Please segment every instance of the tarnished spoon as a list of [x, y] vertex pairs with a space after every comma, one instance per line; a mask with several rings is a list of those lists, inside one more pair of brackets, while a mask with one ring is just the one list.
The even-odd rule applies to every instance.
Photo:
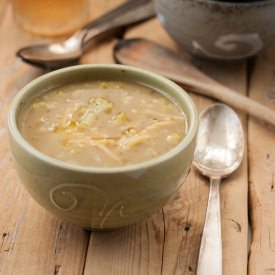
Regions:
[[146, 20], [153, 17], [155, 15], [154, 6], [152, 0], [132, 0], [124, 3], [111, 11], [108, 12], [85, 26], [73, 35], [64, 41], [59, 43], [32, 45], [21, 49], [16, 53], [18, 57], [22, 58], [22, 60], [36, 66], [48, 69], [55, 69], [71, 65], [77, 62], [83, 53], [83, 49], [87, 42], [96, 37], [102, 34], [110, 31]]
[[197, 271], [197, 275], [222, 275], [222, 243], [221, 232], [220, 207], [219, 186], [222, 178], [228, 176], [238, 168], [243, 157], [244, 151], [244, 137], [241, 123], [236, 113], [230, 108], [223, 104], [213, 104], [202, 112], [200, 116], [200, 121], [198, 135], [198, 140], [194, 158], [194, 164], [201, 173], [210, 178], [210, 189], [203, 233], [200, 249], [198, 265]]

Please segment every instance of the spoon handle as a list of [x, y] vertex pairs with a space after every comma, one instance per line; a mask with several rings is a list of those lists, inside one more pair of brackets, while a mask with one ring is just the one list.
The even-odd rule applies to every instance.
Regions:
[[155, 12], [154, 5], [152, 0], [130, 0], [132, 1], [127, 1], [119, 6], [96, 19], [84, 26], [81, 30], [74, 34], [74, 37], [78, 37], [78, 38], [82, 43], [82, 45], [87, 42], [94, 37], [98, 35], [121, 27], [126, 26], [137, 23], [141, 21], [149, 19], [155, 16]]
[[[84, 26], [83, 29], [87, 29], [88, 30], [95, 27], [96, 26], [105, 22], [108, 22], [119, 16], [123, 15], [128, 12], [137, 8], [153, 6], [152, 4], [153, 4], [152, 0], [129, 0], [109, 11], [100, 16]], [[152, 13], [155, 14], [155, 12]]]
[[210, 189], [209, 194], [208, 203], [203, 232], [200, 249], [198, 262], [197, 275], [222, 275], [222, 247], [221, 232], [220, 209], [220, 204], [219, 187], [221, 179], [219, 178], [210, 178]]

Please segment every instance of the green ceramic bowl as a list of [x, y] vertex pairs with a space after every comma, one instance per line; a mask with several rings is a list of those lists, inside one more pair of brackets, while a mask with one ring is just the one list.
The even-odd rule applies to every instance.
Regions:
[[[196, 108], [191, 99], [184, 90], [171, 81], [163, 77], [141, 69], [119, 65], [81, 65], [58, 70], [44, 75], [32, 81], [17, 94], [10, 107], [8, 122], [10, 137], [10, 147], [14, 157], [16, 170], [24, 185], [34, 199], [45, 208], [56, 215], [88, 229], [103, 230], [121, 227], [138, 221], [162, 207], [168, 200], [171, 195], [176, 192], [183, 182], [190, 168], [195, 147], [198, 122], [198, 116]], [[142, 163], [122, 167], [104, 168], [85, 167], [64, 162], [45, 155], [36, 149], [24, 139], [17, 127], [17, 120], [25, 103], [40, 94], [53, 87], [74, 81], [81, 81], [83, 80], [116, 80], [121, 81], [125, 80], [143, 83], [162, 92], [177, 101], [186, 114], [188, 122], [188, 132], [184, 140], [173, 149], [164, 155]]]

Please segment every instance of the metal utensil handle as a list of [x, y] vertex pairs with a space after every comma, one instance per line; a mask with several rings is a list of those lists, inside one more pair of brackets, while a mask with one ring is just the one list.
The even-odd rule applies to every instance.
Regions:
[[128, 1], [102, 16], [96, 19], [82, 28], [79, 32], [77, 32], [74, 36], [81, 40], [83, 45], [92, 38], [107, 31], [109, 31], [121, 27], [139, 22], [150, 18], [155, 15], [154, 5], [152, 0], [132, 0]]
[[222, 247], [221, 232], [220, 209], [220, 204], [219, 187], [221, 179], [219, 178], [210, 178], [210, 188], [207, 208], [205, 221], [201, 243], [198, 262], [197, 275], [222, 275]]
[[87, 24], [82, 28], [87, 30], [95, 27], [96, 25], [104, 23], [114, 19], [115, 18], [124, 14], [129, 11], [133, 10], [136, 8], [141, 7], [149, 3], [152, 3], [152, 0], [129, 0], [131, 1], [126, 1], [126, 2], [113, 9], [106, 13], [95, 19], [91, 22]]

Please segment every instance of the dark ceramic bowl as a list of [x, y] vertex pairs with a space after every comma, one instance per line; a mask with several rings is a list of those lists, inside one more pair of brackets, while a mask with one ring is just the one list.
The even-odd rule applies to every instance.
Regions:
[[233, 2], [206, 0], [155, 0], [155, 4], [158, 16], [162, 24], [174, 40], [179, 44], [196, 55], [208, 58], [227, 60], [241, 59], [255, 55], [265, 46], [269, 44], [275, 37], [275, 0]]

